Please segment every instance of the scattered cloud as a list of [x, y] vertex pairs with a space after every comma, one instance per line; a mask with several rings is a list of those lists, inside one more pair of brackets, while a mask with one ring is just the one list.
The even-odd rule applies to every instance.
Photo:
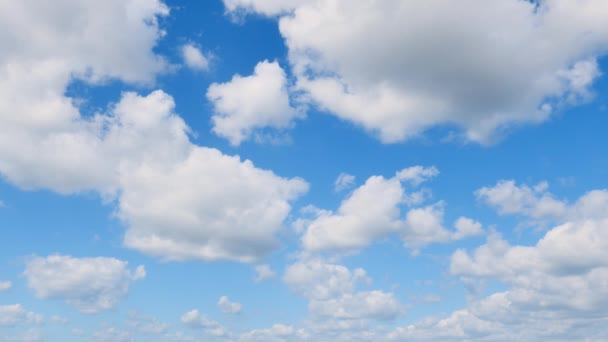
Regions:
[[255, 266], [256, 276], [254, 280], [257, 283], [267, 279], [270, 279], [276, 276], [276, 272], [272, 270], [270, 266], [267, 264], [261, 264], [263, 265], [259, 265]]
[[[307, 94], [310, 101], [320, 108], [342, 119], [359, 125], [386, 143], [398, 142], [415, 137], [432, 127], [450, 125], [461, 127], [463, 139], [483, 143], [492, 143], [512, 126], [543, 123], [564, 106], [586, 101], [593, 96], [592, 85], [600, 74], [596, 58], [606, 54], [608, 42], [606, 18], [608, 11], [600, 0], [577, 2], [558, 0], [536, 2], [524, 1], [489, 2], [482, 0], [468, 0], [464, 3], [446, 3], [442, 0], [420, 2], [391, 0], [368, 2], [305, 0], [283, 1], [253, 0], [223, 0], [228, 13], [255, 13], [277, 17], [279, 29], [286, 45], [297, 89]], [[444, 56], [450, 56], [450, 63], [445, 63]], [[348, 30], [343, 29], [345, 21], [349, 23]]]
[[85, 314], [92, 314], [113, 308], [128, 292], [129, 287], [132, 282], [144, 278], [146, 274], [144, 267], [139, 265], [134, 271], [128, 270], [128, 263], [117, 259], [100, 257], [94, 258], [77, 258], [60, 255], [53, 255], [46, 257], [33, 257], [27, 261], [24, 273], [29, 287], [33, 289], [37, 298], [62, 300]]
[[43, 322], [43, 316], [39, 314], [25, 310], [21, 304], [14, 304], [12, 305], [0, 305], [0, 326], [14, 326], [20, 323], [38, 324]]
[[207, 57], [201, 52], [200, 48], [192, 44], [184, 44], [181, 48], [182, 57], [187, 67], [193, 70], [200, 71], [205, 71], [209, 69], [209, 61]]
[[256, 65], [253, 75], [245, 76], [236, 75], [227, 83], [214, 83], [208, 88], [207, 95], [208, 100], [213, 104], [214, 112], [212, 119], [214, 133], [229, 140], [231, 144], [237, 146], [265, 128], [269, 128], [277, 130], [283, 130], [289, 128], [295, 119], [301, 117], [302, 113], [298, 109], [291, 106], [285, 72], [277, 62], [262, 61]]
[[0, 292], [3, 292], [7, 291], [11, 289], [13, 285], [11, 281], [0, 281]]
[[242, 309], [242, 305], [240, 303], [231, 301], [227, 296], [221, 296], [218, 301], [217, 303], [218, 307], [223, 313], [228, 314], [237, 314], [241, 313]]
[[396, 172], [395, 176], [388, 179], [381, 176], [372, 176], [362, 185], [354, 190], [340, 205], [337, 212], [318, 210], [314, 219], [297, 223], [303, 226], [302, 244], [305, 249], [311, 251], [351, 251], [363, 248], [382, 238], [392, 234], [400, 236], [405, 244], [416, 252], [420, 248], [432, 243], [443, 243], [468, 237], [483, 234], [480, 224], [470, 219], [462, 217], [456, 221], [456, 231], [447, 230], [443, 225], [444, 203], [440, 202], [422, 207], [405, 210], [406, 204], [419, 203], [414, 198], [424, 198], [424, 191], [406, 192], [404, 183], [408, 183], [415, 187], [439, 173], [436, 169], [416, 166]]
[[340, 192], [348, 189], [354, 186], [355, 182], [355, 176], [345, 173], [340, 173], [334, 183], [334, 189], [336, 192]]

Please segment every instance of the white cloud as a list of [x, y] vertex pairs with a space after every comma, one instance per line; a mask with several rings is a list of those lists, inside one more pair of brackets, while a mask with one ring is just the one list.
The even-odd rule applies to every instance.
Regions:
[[208, 59], [201, 51], [198, 47], [192, 44], [184, 44], [181, 48], [182, 57], [186, 65], [190, 68], [194, 70], [201, 71], [206, 71], [209, 67], [209, 63]]
[[355, 180], [355, 176], [345, 173], [340, 173], [334, 183], [334, 189], [337, 193], [338, 192], [348, 189], [354, 186]]
[[12, 305], [0, 305], [0, 326], [13, 326], [21, 323], [40, 324], [43, 320], [42, 315], [32, 312], [26, 311], [21, 304], [14, 304]]
[[217, 304], [219, 308], [223, 313], [228, 314], [237, 314], [241, 313], [242, 309], [242, 305], [241, 304], [237, 302], [233, 302], [226, 296], [221, 296], [218, 301]]
[[[415, 137], [429, 128], [441, 125], [455, 125], [462, 128], [465, 139], [486, 143], [496, 139], [504, 129], [514, 125], [539, 123], [546, 120], [563, 105], [590, 99], [592, 82], [601, 76], [596, 59], [608, 51], [608, 9], [602, 0], [571, 1], [567, 0], [550, 0], [537, 2], [513, 0], [503, 1], [468, 0], [464, 2], [387, 0], [367, 2], [307, 0], [295, 1], [247, 0], [224, 0], [225, 8], [234, 14], [241, 11], [280, 16], [279, 29], [289, 50], [288, 57], [297, 80], [297, 88], [307, 93], [317, 106], [347, 121], [356, 123], [388, 143]], [[445, 63], [445, 56], [450, 56], [450, 63]]]
[[312, 1], [308, 0], [223, 0], [224, 4], [228, 12], [235, 12], [244, 11], [247, 13], [260, 13], [268, 16], [272, 16], [289, 12], [296, 8], [298, 6]]
[[127, 262], [112, 258], [77, 258], [59, 255], [52, 255], [45, 258], [41, 257], [34, 257], [27, 261], [24, 273], [29, 287], [35, 291], [36, 297], [46, 299], [59, 299], [76, 308], [82, 313], [91, 314], [112, 308], [127, 294], [130, 284], [134, 281], [144, 278], [146, 274], [143, 266], [139, 266], [133, 271], [129, 271]]
[[165, 60], [151, 51], [162, 35], [156, 18], [169, 14], [168, 8], [159, 0], [115, 0], [83, 4], [72, 0], [62, 0], [47, 4], [27, 0], [14, 4], [3, 3], [0, 7], [0, 31], [5, 32], [0, 38], [3, 53], [0, 59], [0, 171], [9, 181], [27, 189], [46, 188], [65, 193], [108, 187], [107, 178], [115, 174], [105, 166], [108, 160], [100, 160], [100, 152], [92, 149], [104, 131], [98, 128], [103, 124], [103, 117], [86, 120], [79, 118], [77, 100], [66, 96], [66, 88], [76, 78], [92, 85], [110, 79], [118, 79], [126, 82], [151, 83], [157, 74], [168, 69]]
[[366, 291], [352, 294], [345, 294], [341, 297], [325, 300], [312, 300], [309, 305], [309, 310], [319, 319], [327, 318], [336, 319], [354, 320], [361, 319], [388, 320], [392, 320], [402, 313], [402, 306], [396, 299], [393, 294], [380, 291]]
[[283, 279], [286, 284], [295, 292], [305, 297], [322, 300], [338, 296], [343, 293], [349, 293], [354, 291], [356, 282], [361, 281], [367, 281], [366, 273], [363, 269], [358, 268], [353, 271], [341, 265], [327, 263], [318, 259], [313, 260], [302, 260], [291, 265], [286, 270]]
[[331, 331], [339, 331], [343, 333], [347, 331], [363, 329], [369, 329], [371, 322], [391, 320], [395, 318], [403, 312], [403, 307], [393, 294], [377, 290], [371, 291], [357, 291], [357, 283], [371, 283], [371, 279], [366, 276], [365, 270], [358, 268], [352, 271], [345, 266], [326, 262], [320, 259], [303, 258], [288, 267], [283, 278], [284, 281], [292, 291], [308, 299], [309, 323], [311, 328], [320, 337]]
[[[608, 196], [606, 190], [594, 190], [585, 194], [572, 204], [556, 200], [547, 191], [547, 183], [542, 183], [534, 187], [517, 186], [512, 182], [499, 182], [495, 188], [485, 188], [481, 195], [501, 212], [536, 218], [548, 218], [558, 223], [534, 245], [512, 245], [497, 233], [489, 234], [486, 243], [472, 251], [458, 250], [451, 257], [450, 272], [468, 282], [479, 282], [490, 279], [500, 282], [507, 289], [480, 299], [473, 299], [466, 308], [454, 312], [446, 317], [435, 317], [420, 321], [410, 326], [397, 329], [387, 336], [397, 340], [515, 340], [526, 341], [541, 340], [562, 341], [600, 338], [605, 335], [608, 318], [605, 311], [608, 295], [608, 237], [606, 228], [608, 224]], [[542, 203], [559, 203], [560, 211], [545, 210]]]
[[[285, 179], [255, 167], [251, 162], [223, 155], [218, 151], [191, 144], [188, 135], [190, 130], [174, 110], [175, 104], [172, 97], [160, 90], [141, 96], [131, 92], [123, 93], [119, 101], [105, 111], [83, 116], [76, 104], [87, 99], [74, 99], [66, 95], [68, 86], [77, 79], [93, 85], [112, 79], [135, 83], [151, 83], [157, 74], [168, 69], [165, 60], [152, 52], [162, 33], [156, 18], [169, 14], [168, 8], [158, 0], [106, 1], [84, 5], [72, 0], [61, 0], [49, 6], [26, 0], [14, 6], [0, 5], [0, 31], [8, 33], [0, 37], [3, 52], [0, 63], [0, 175], [11, 183], [25, 189], [48, 189], [64, 194], [92, 191], [100, 194], [107, 203], [118, 204], [117, 214], [126, 226], [124, 245], [167, 260], [185, 260], [189, 259], [254, 261], [268, 254], [275, 245], [274, 235], [281, 227], [290, 210], [289, 202], [307, 190], [307, 184], [300, 179]], [[262, 65], [273, 71], [279, 65], [268, 63]]]
[[206, 333], [213, 336], [220, 337], [230, 337], [230, 332], [222, 325], [218, 322], [210, 319], [206, 316], [202, 314], [200, 314], [198, 310], [192, 310], [182, 315], [181, 319], [182, 323], [186, 324], [193, 328], [202, 329]]
[[276, 272], [272, 270], [270, 266], [266, 264], [261, 264], [263, 265], [259, 265], [255, 266], [256, 276], [254, 280], [256, 283], [268, 279], [272, 278], [276, 276]]
[[235, 260], [245, 262], [254, 262], [267, 255], [276, 245], [275, 234], [281, 227], [290, 210], [289, 202], [307, 190], [307, 184], [303, 180], [281, 178], [268, 171], [258, 169], [249, 161], [242, 161], [237, 157], [224, 156], [218, 150], [200, 147], [192, 147], [190, 154], [181, 162], [171, 165], [143, 164], [124, 175], [118, 215], [129, 227], [125, 235], [125, 244], [134, 249], [169, 260], [187, 260], [191, 259], [214, 260]]
[[11, 281], [0, 281], [0, 292], [2, 292], [7, 291], [11, 289], [13, 284], [12, 283]]
[[270, 128], [280, 130], [288, 128], [292, 125], [293, 120], [302, 116], [299, 110], [291, 106], [287, 86], [286, 74], [277, 62], [262, 61], [256, 65], [253, 75], [245, 76], [235, 75], [228, 83], [214, 83], [208, 88], [207, 97], [214, 105], [214, 114], [212, 118], [214, 133], [229, 140], [232, 145], [238, 145], [251, 137], [265, 128]]
[[414, 187], [439, 173], [435, 168], [426, 168], [415, 166], [397, 172], [394, 177], [387, 179], [381, 176], [372, 176], [361, 186], [353, 191], [341, 204], [336, 213], [328, 211], [317, 211], [317, 217], [310, 221], [298, 223], [305, 226], [305, 231], [302, 237], [302, 244], [305, 249], [311, 251], [351, 251], [363, 248], [378, 240], [392, 234], [400, 235], [406, 246], [416, 250], [429, 244], [447, 242], [482, 233], [480, 225], [469, 219], [469, 225], [464, 224], [463, 218], [457, 222], [458, 226], [456, 232], [445, 229], [443, 225], [443, 202], [419, 208], [414, 208], [402, 214], [402, 210], [405, 205], [418, 202], [415, 197], [423, 192], [406, 193], [403, 182], [410, 182]]
[[557, 222], [567, 219], [592, 219], [605, 217], [604, 211], [608, 204], [608, 190], [603, 189], [589, 191], [572, 204], [565, 200], [560, 200], [548, 191], [548, 182], [542, 182], [532, 187], [525, 185], [518, 185], [512, 180], [502, 180], [492, 187], [483, 187], [475, 192], [477, 198], [494, 208], [502, 215], [520, 215], [537, 221], [541, 220]]

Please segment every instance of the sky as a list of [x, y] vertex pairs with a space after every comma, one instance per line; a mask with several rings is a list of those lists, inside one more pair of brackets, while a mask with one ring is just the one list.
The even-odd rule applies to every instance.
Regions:
[[602, 0], [424, 0], [193, 0], [17, 1], [0, 0], [0, 341], [265, 341], [608, 341], [608, 184], [608, 3]]

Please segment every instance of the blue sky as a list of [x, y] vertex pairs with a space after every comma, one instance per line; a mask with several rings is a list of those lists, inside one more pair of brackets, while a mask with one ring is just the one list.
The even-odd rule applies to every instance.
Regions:
[[0, 3], [0, 130], [0, 341], [567, 341], [576, 340], [603, 341], [608, 335], [608, 257], [607, 120], [608, 106], [608, 7], [602, 0], [465, 1], [230, 0], [204, 1], [118, 0], [84, 3], [72, 0], [44, 3], [29, 1]]

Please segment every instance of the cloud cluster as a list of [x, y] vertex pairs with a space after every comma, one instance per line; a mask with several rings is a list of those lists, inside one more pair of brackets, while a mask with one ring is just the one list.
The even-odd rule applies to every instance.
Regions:
[[527, 219], [550, 219], [557, 222], [535, 245], [512, 245], [496, 232], [489, 235], [486, 243], [472, 251], [458, 250], [451, 257], [450, 272], [468, 282], [495, 280], [503, 284], [506, 290], [492, 294], [484, 298], [474, 298], [466, 308], [454, 312], [447, 317], [434, 317], [394, 331], [388, 336], [397, 340], [435, 340], [439, 338], [447, 340], [516, 340], [527, 341], [540, 340], [563, 341], [584, 339], [599, 340], [607, 333], [606, 299], [608, 295], [608, 233], [608, 190], [593, 190], [583, 195], [572, 204], [557, 200], [548, 190], [545, 182], [533, 187], [523, 185], [517, 186], [511, 181], [499, 181], [495, 187], [484, 187], [475, 193], [497, 209], [499, 213], [520, 215]]
[[26, 267], [23, 273], [27, 280], [28, 286], [34, 290], [36, 297], [46, 299], [56, 299], [61, 300], [77, 309], [82, 313], [91, 314], [112, 308], [126, 295], [132, 282], [144, 278], [146, 274], [144, 267], [139, 265], [134, 271], [128, 270], [128, 263], [114, 258], [77, 258], [60, 255], [53, 255], [46, 257], [34, 257], [27, 261]]
[[[4, 8], [0, 16], [8, 34], [0, 36], [0, 44], [4, 47], [0, 65], [0, 175], [23, 189], [49, 189], [64, 194], [95, 191], [111, 203], [117, 203], [117, 214], [126, 226], [124, 245], [167, 260], [185, 260], [189, 259], [255, 261], [268, 254], [276, 245], [274, 235], [281, 227], [290, 210], [290, 201], [307, 191], [308, 184], [299, 179], [285, 179], [255, 167], [251, 162], [191, 143], [188, 136], [190, 130], [174, 110], [175, 104], [171, 96], [158, 89], [145, 96], [126, 91], [115, 104], [86, 116], [82, 114], [77, 99], [66, 96], [66, 89], [75, 79], [92, 85], [111, 79], [134, 83], [152, 82], [157, 74], [166, 70], [168, 64], [152, 50], [163, 34], [156, 21], [170, 12], [159, 0], [117, 1], [83, 5], [76, 1], [63, 0], [47, 8], [28, 0]], [[276, 63], [260, 64], [259, 77], [275, 80], [277, 91], [283, 91], [283, 73]], [[189, 58], [190, 62], [201, 67], [201, 59]], [[35, 24], [18, 29], [27, 21]], [[61, 26], [59, 22], [75, 24]]]
[[[325, 251], [350, 251], [362, 249], [376, 241], [391, 235], [400, 236], [404, 244], [416, 251], [420, 248], [432, 243], [444, 243], [472, 236], [483, 234], [480, 224], [468, 218], [460, 217], [455, 224], [456, 230], [450, 231], [443, 226], [444, 203], [440, 201], [434, 204], [405, 210], [408, 204], [416, 203], [425, 197], [426, 191], [414, 188], [439, 173], [436, 169], [414, 166], [396, 172], [395, 176], [387, 179], [381, 176], [372, 176], [362, 185], [345, 198], [336, 212], [318, 210], [316, 217], [311, 220], [298, 222], [303, 228], [302, 244], [305, 250], [316, 252]], [[406, 190], [406, 186], [411, 186], [411, 193]]]
[[514, 125], [543, 122], [563, 106], [585, 101], [592, 96], [591, 86], [600, 74], [596, 59], [608, 52], [608, 9], [602, 0], [569, 1], [565, 0], [522, 1], [518, 0], [499, 1], [467, 0], [463, 2], [383, 0], [356, 2], [345, 0], [331, 1], [311, 0], [275, 1], [269, 0], [223, 0], [229, 13], [255, 13], [277, 17], [279, 29], [289, 50], [288, 56], [296, 81], [296, 89], [307, 93], [310, 102], [344, 120], [357, 124], [387, 143], [402, 141], [416, 136], [432, 127], [450, 125], [460, 126], [464, 139], [485, 143], [492, 142], [501, 131]]
[[42, 315], [32, 312], [26, 311], [21, 304], [15, 304], [11, 305], [0, 305], [0, 327], [5, 326], [14, 326], [18, 324], [23, 323], [37, 324], [42, 323], [43, 319]]
[[366, 330], [373, 322], [393, 320], [403, 312], [403, 306], [392, 293], [378, 290], [368, 291], [357, 291], [357, 283], [367, 283], [371, 282], [363, 269], [359, 268], [352, 271], [345, 266], [325, 261], [321, 259], [301, 259], [286, 269], [283, 279], [291, 290], [309, 300], [308, 306], [310, 323], [309, 329], [320, 336], [334, 332], [344, 333], [353, 330]]

